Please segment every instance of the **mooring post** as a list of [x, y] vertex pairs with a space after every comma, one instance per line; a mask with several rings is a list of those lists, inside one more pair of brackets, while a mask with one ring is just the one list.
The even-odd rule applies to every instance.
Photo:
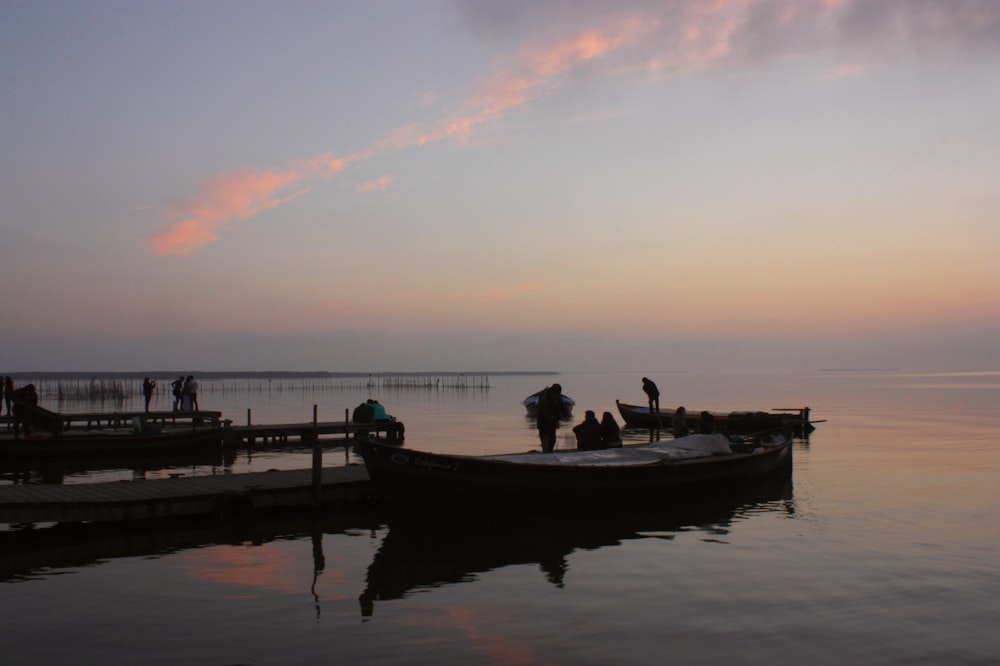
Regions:
[[313, 405], [313, 430], [312, 435], [313, 439], [312, 474], [314, 497], [317, 505], [321, 504], [322, 496], [322, 449], [319, 442], [318, 433], [317, 405]]
[[350, 434], [349, 430], [350, 426], [349, 411], [346, 407], [344, 411], [345, 417], [344, 419], [345, 423], [345, 429], [344, 433], [345, 437], [344, 451], [345, 455], [345, 460], [344, 462], [345, 466], [349, 465], [349, 455], [351, 446], [350, 443]]

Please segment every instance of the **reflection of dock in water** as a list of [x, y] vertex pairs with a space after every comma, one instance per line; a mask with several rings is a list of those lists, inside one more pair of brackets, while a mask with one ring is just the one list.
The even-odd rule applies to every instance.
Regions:
[[389, 521], [389, 530], [368, 569], [365, 588], [359, 599], [363, 616], [373, 615], [375, 602], [404, 598], [415, 590], [470, 581], [478, 574], [513, 565], [538, 564], [547, 579], [559, 588], [565, 585], [568, 571], [567, 557], [576, 550], [590, 550], [617, 545], [626, 540], [645, 538], [672, 538], [673, 533], [703, 529], [714, 538], [726, 532], [733, 522], [753, 514], [779, 511], [793, 513], [791, 478], [781, 478], [726, 496], [706, 496], [684, 505], [658, 506], [616, 505], [573, 512], [492, 514], [485, 520], [459, 515], [419, 518], [395, 516]]
[[281, 539], [311, 536], [314, 544], [314, 568], [320, 572], [324, 566], [321, 542], [323, 534], [340, 534], [359, 529], [374, 530], [384, 524], [384, 518], [377, 507], [358, 507], [346, 512], [272, 512], [256, 516], [252, 521], [222, 522], [213, 518], [168, 520], [130, 523], [64, 523], [51, 526], [0, 532], [0, 581], [27, 580], [53, 569], [74, 568], [98, 565], [115, 558], [155, 556], [212, 545], [252, 543], [258, 545]]

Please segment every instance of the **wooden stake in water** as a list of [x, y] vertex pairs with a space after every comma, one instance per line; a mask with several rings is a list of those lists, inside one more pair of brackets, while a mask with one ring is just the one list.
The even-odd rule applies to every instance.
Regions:
[[313, 409], [313, 429], [312, 436], [313, 440], [312, 473], [314, 496], [317, 505], [321, 505], [322, 495], [322, 449], [319, 441], [317, 423], [318, 406], [314, 404]]

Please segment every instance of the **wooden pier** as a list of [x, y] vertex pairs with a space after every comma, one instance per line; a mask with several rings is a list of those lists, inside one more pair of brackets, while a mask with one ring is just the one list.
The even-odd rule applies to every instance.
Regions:
[[228, 447], [251, 448], [259, 443], [263, 445], [272, 444], [281, 445], [296, 441], [301, 444], [310, 444], [318, 441], [329, 440], [331, 436], [342, 439], [346, 445], [348, 440], [362, 430], [376, 435], [381, 434], [390, 437], [397, 433], [399, 426], [397, 422], [363, 423], [341, 422], [313, 422], [290, 424], [226, 425], [223, 429], [223, 444]]
[[68, 485], [48, 484], [32, 484], [0, 486], [0, 523], [97, 522], [144, 520], [189, 516], [213, 515], [222, 520], [247, 520], [258, 510], [301, 506], [340, 505], [377, 500], [378, 494], [363, 464], [339, 467], [326, 467], [319, 470], [318, 486], [315, 470], [309, 469], [143, 480]]
[[[149, 425], [186, 425], [203, 424], [220, 426], [222, 413], [218, 411], [151, 411], [93, 412], [64, 413], [44, 410], [51, 420], [59, 421], [57, 430], [110, 429], [133, 429], [138, 419]], [[14, 416], [0, 415], [0, 422], [5, 430], [13, 430]]]

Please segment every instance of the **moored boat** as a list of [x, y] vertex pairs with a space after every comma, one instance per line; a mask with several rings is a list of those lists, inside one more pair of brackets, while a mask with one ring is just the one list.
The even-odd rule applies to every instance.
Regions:
[[221, 414], [213, 411], [183, 412], [65, 413], [53, 412], [37, 405], [18, 404], [7, 431], [0, 433], [0, 463], [13, 460], [36, 459], [50, 462], [61, 459], [108, 458], [119, 456], [161, 455], [179, 452], [218, 450], [222, 444], [223, 427], [220, 422]]
[[[689, 428], [696, 432], [702, 430], [703, 422], [703, 415], [707, 414], [712, 423], [710, 429], [723, 429], [730, 434], [739, 435], [748, 435], [773, 430], [790, 430], [797, 436], [803, 436], [815, 429], [809, 419], [810, 407], [796, 408], [776, 409], [769, 411], [735, 411], [727, 412], [686, 410], [686, 421]], [[629, 404], [616, 400], [617, 408], [627, 427], [671, 430], [675, 411], [670, 409], [662, 410], [658, 414], [646, 405]]]
[[[531, 418], [537, 417], [539, 400], [544, 389], [532, 394], [523, 400], [522, 403], [526, 409], [527, 416]], [[562, 411], [560, 417], [563, 421], [572, 417], [572, 411], [575, 404], [574, 400], [565, 394], [561, 394], [562, 404]]]
[[419, 505], [410, 499], [442, 500], [453, 507], [484, 504], [511, 507], [540, 501], [591, 500], [609, 501], [639, 495], [720, 489], [726, 490], [791, 470], [792, 438], [785, 433], [745, 442], [735, 442], [721, 435], [696, 435], [642, 445], [592, 451], [567, 450], [550, 453], [534, 452], [486, 456], [441, 454], [404, 448], [373, 439], [359, 438], [355, 446], [363, 458], [371, 477], [389, 499], [405, 499], [410, 506]]
[[132, 456], [142, 454], [157, 455], [195, 450], [221, 450], [222, 438], [222, 429], [212, 425], [197, 426], [187, 426], [167, 427], [161, 430], [140, 432], [129, 430], [94, 429], [90, 430], [65, 430], [57, 435], [37, 433], [17, 438], [9, 437], [0, 438], [0, 461], [30, 458], [51, 460], [55, 458], [67, 458], [123, 455]]

